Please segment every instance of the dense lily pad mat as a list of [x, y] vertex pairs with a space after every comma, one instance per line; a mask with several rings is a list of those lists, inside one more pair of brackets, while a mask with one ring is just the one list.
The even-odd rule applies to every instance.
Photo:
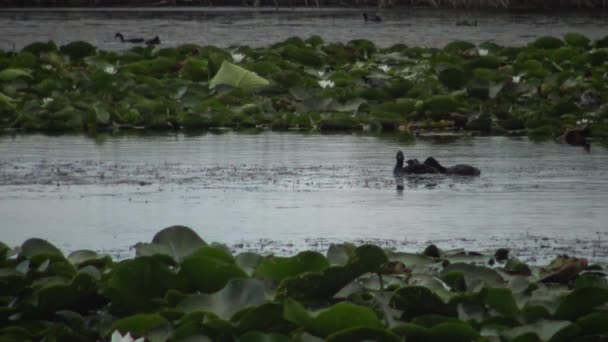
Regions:
[[505, 47], [490, 43], [476, 45], [462, 41], [452, 42], [442, 49], [413, 47], [400, 44], [381, 50], [370, 41], [358, 40], [345, 43], [324, 43], [320, 36], [308, 39], [292, 38], [265, 48], [236, 47], [229, 50], [211, 46], [185, 45], [176, 48], [138, 47], [122, 52], [101, 51], [86, 42], [74, 42], [58, 48], [53, 42], [31, 44], [19, 52], [0, 52], [0, 129], [53, 131], [110, 130], [129, 128], [165, 129], [204, 129], [218, 127], [260, 127], [276, 129], [365, 130], [463, 129], [488, 134], [528, 134], [534, 137], [556, 136], [573, 127], [589, 127], [593, 136], [608, 136], [608, 39], [593, 41], [577, 33], [569, 33], [562, 38], [542, 37], [525, 47]]
[[41, 239], [30, 239], [14, 250], [0, 242], [0, 341], [82, 341], [109, 340], [112, 334], [126, 334], [151, 341], [363, 341], [543, 341], [598, 340], [608, 338], [608, 284], [603, 266], [588, 264], [587, 260], [563, 256], [542, 267], [523, 264], [503, 249], [492, 255], [456, 250], [444, 251], [432, 245], [420, 254], [389, 251], [370, 245], [332, 245], [326, 255], [305, 251], [291, 257], [264, 256], [249, 252], [237, 255], [218, 244], [208, 244], [189, 227], [173, 226], [158, 232], [150, 244], [135, 245], [137, 256], [133, 259], [118, 261], [91, 251], [75, 251], [66, 258], [55, 246]]

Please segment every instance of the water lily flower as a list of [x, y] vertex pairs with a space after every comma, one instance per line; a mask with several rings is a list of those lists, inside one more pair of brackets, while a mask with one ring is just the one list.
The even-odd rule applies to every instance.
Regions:
[[386, 72], [388, 72], [391, 68], [385, 64], [381, 64], [383, 65], [379, 65], [378, 68], [383, 71]]
[[523, 75], [519, 75], [517, 76], [513, 76], [512, 79], [513, 83], [520, 83], [522, 76]]
[[487, 56], [489, 52], [487, 49], [478, 49], [478, 54], [481, 56]]
[[239, 63], [245, 59], [243, 58], [247, 57], [243, 54], [239, 53], [232, 53], [231, 55], [233, 60], [235, 63]]
[[42, 68], [45, 70], [51, 70], [53, 69], [52, 65], [47, 64], [43, 64], [45, 65], [42, 65]]
[[325, 71], [323, 70], [319, 71], [317, 71], [317, 74], [319, 78], [323, 77], [325, 75]]
[[104, 72], [108, 74], [115, 74], [117, 73], [117, 69], [116, 67], [112, 65], [109, 65], [104, 68]]
[[42, 107], [46, 107], [49, 103], [53, 102], [55, 100], [51, 97], [46, 97], [42, 99]]
[[323, 88], [332, 88], [336, 85], [335, 84], [333, 81], [329, 80], [320, 80], [322, 81], [318, 81], [319, 85]]
[[142, 337], [137, 339], [133, 339], [128, 331], [123, 337], [118, 330], [115, 330], [111, 337], [111, 342], [144, 342], [144, 338]]
[[590, 124], [593, 123], [593, 120], [589, 120], [589, 119], [584, 118], [580, 120], [577, 120], [576, 124], [579, 126], [582, 125]]

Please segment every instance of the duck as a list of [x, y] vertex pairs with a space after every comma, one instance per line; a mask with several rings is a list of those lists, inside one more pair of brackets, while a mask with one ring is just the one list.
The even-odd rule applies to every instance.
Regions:
[[432, 157], [428, 157], [424, 162], [424, 164], [437, 169], [440, 173], [449, 175], [468, 176], [479, 176], [481, 172], [478, 168], [472, 166], [467, 164], [460, 164], [447, 168], [441, 165], [436, 159]]
[[404, 166], [405, 159], [402, 151], [398, 151], [396, 157], [396, 164], [392, 173], [397, 176], [405, 174], [438, 174], [441, 172], [434, 167], [420, 162], [416, 159], [411, 159], [406, 162], [408, 166]]
[[125, 39], [123, 35], [120, 32], [115, 34], [115, 39], [118, 38], [119, 38], [122, 43], [142, 43], [144, 42], [144, 38], [135, 38]]
[[377, 15], [373, 15], [372, 17], [369, 17], [367, 13], [363, 12], [365, 13], [362, 14], [365, 22], [369, 22], [367, 21], [374, 22], [381, 22], [382, 20], [382, 18], [381, 17]]
[[146, 46], [147, 45], [157, 45], [161, 43], [160, 40], [161, 39], [157, 36], [156, 36], [153, 38], [145, 41]]

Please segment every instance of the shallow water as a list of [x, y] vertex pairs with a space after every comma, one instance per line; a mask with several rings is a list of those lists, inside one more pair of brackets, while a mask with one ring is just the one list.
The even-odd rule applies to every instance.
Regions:
[[[149, 241], [157, 230], [177, 223], [193, 227], [205, 240], [225, 243], [233, 249], [288, 253], [305, 248], [324, 250], [328, 243], [341, 241], [370, 242], [403, 250], [418, 250], [431, 241], [445, 248], [460, 247], [484, 249], [506, 246], [515, 248], [525, 259], [534, 260], [541, 251], [546, 255], [569, 252], [605, 261], [608, 217], [608, 150], [595, 147], [589, 155], [578, 148], [552, 142], [534, 143], [524, 139], [497, 137], [466, 139], [443, 145], [427, 139], [408, 145], [395, 136], [329, 135], [265, 132], [257, 134], [229, 134], [117, 136], [100, 136], [94, 139], [82, 136], [0, 136], [0, 240], [16, 246], [29, 237], [48, 238], [66, 251], [85, 248], [108, 252], [118, 257], [129, 255], [129, 247], [139, 241]], [[438, 177], [422, 179], [406, 179], [405, 191], [397, 193], [392, 172], [395, 152], [401, 148], [408, 157], [424, 158], [431, 155], [446, 165], [468, 162], [482, 169], [481, 177], [473, 179]]]
[[[417, 9], [391, 9], [378, 12], [384, 19], [382, 23], [364, 23], [360, 14], [364, 11], [372, 12], [376, 9], [283, 9], [263, 8], [259, 10], [243, 8], [231, 8], [184, 7], [178, 8], [46, 9], [0, 9], [0, 48], [7, 50], [17, 50], [32, 42], [53, 40], [60, 44], [78, 40], [87, 41], [103, 49], [117, 50], [129, 48], [134, 45], [122, 44], [113, 38], [116, 32], [121, 32], [127, 37], [161, 38], [162, 46], [174, 46], [185, 43], [209, 44], [224, 47], [235, 45], [266, 46], [293, 36], [307, 37], [320, 34], [326, 41], [337, 41], [344, 42], [359, 38], [369, 39], [381, 46], [403, 43], [415, 46], [440, 47], [453, 40], [464, 39], [477, 43], [491, 41], [505, 45], [519, 46], [546, 34], [559, 36], [572, 31], [580, 32], [596, 39], [606, 36], [605, 24], [608, 19], [608, 12], [558, 12], [476, 11]], [[479, 22], [477, 27], [455, 26], [455, 22], [465, 20]]]

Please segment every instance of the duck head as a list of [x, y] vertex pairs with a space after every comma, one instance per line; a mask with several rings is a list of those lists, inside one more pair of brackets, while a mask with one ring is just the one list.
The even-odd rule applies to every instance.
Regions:
[[403, 162], [404, 160], [404, 155], [402, 151], [400, 150], [399, 150], [396, 155], [396, 160], [399, 161]]

